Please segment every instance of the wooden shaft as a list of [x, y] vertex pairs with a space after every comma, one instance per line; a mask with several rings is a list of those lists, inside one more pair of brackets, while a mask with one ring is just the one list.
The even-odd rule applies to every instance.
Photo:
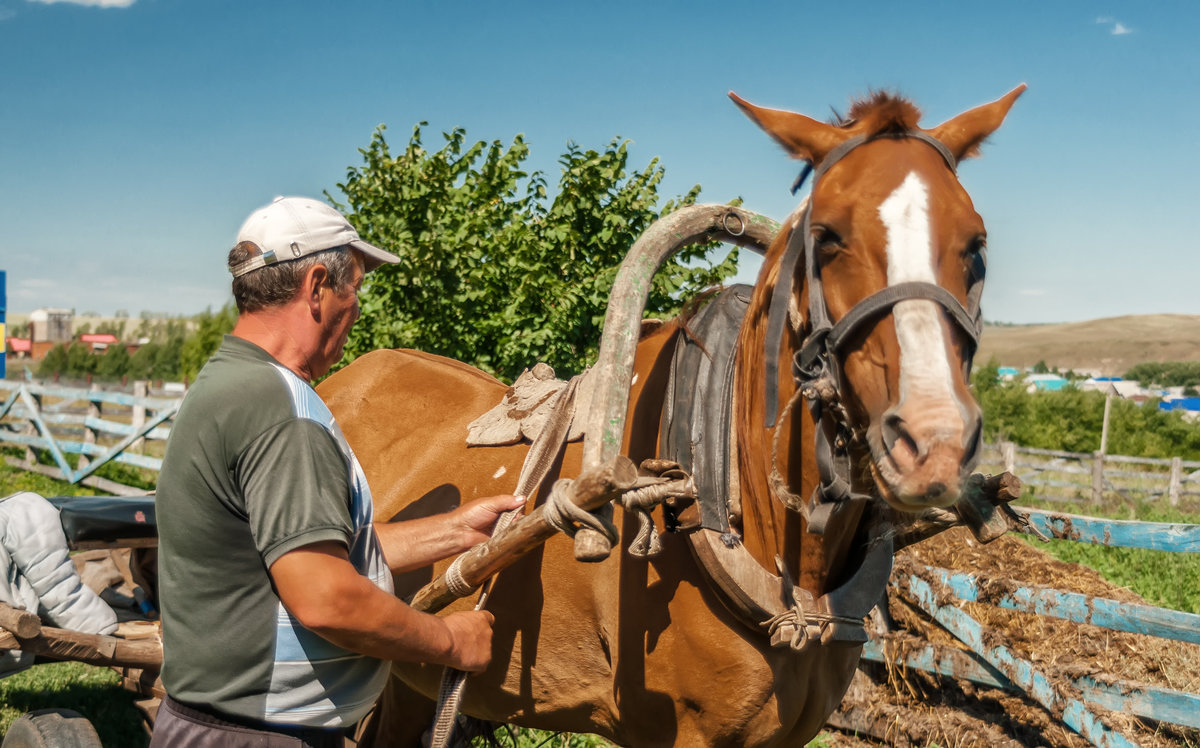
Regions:
[[[523, 554], [543, 543], [558, 531], [545, 519], [545, 504], [535, 508], [528, 514], [515, 520], [505, 531], [464, 554], [458, 567], [463, 579], [473, 590], [491, 576], [512, 563]], [[616, 460], [598, 470], [585, 472], [572, 483], [571, 501], [585, 510], [592, 511], [612, 500], [617, 491], [631, 487], [636, 481], [636, 469], [628, 459], [619, 455]], [[444, 574], [419, 590], [410, 604], [416, 610], [432, 613], [440, 610], [461, 596], [451, 590]]]
[[162, 665], [162, 647], [160, 642], [148, 640], [127, 640], [109, 636], [84, 633], [42, 626], [40, 635], [29, 638], [18, 638], [7, 632], [0, 633], [0, 649], [16, 649], [45, 656], [52, 659], [77, 661], [101, 666], [125, 666], [159, 670]]
[[25, 638], [37, 636], [41, 630], [41, 620], [34, 612], [14, 608], [6, 604], [0, 603], [0, 628], [16, 636]]

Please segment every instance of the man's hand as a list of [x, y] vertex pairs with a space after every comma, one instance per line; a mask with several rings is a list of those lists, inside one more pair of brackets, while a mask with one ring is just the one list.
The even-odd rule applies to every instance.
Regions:
[[508, 495], [499, 495], [474, 500], [448, 512], [415, 519], [393, 522], [376, 522], [375, 527], [390, 569], [396, 574], [425, 566], [463, 552], [488, 539], [492, 528], [501, 514], [524, 505], [524, 498]]
[[474, 500], [459, 507], [450, 513], [453, 520], [460, 525], [463, 539], [464, 551], [489, 539], [492, 530], [499, 517], [505, 512], [524, 506], [525, 498], [520, 496], [499, 495]]
[[494, 617], [490, 612], [481, 610], [451, 613], [442, 619], [450, 631], [454, 644], [448, 664], [456, 669], [468, 672], [479, 672], [485, 669], [490, 662], [492, 654], [491, 648]]

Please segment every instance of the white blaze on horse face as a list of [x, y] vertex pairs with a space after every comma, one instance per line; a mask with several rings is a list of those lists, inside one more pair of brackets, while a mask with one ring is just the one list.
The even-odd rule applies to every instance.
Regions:
[[[896, 303], [893, 314], [900, 350], [900, 407], [905, 403], [954, 403], [953, 381], [937, 305], [932, 301], [908, 300]], [[919, 281], [936, 284], [928, 203], [928, 187], [915, 172], [909, 174], [904, 181], [879, 207], [879, 214], [887, 231], [888, 285]]]

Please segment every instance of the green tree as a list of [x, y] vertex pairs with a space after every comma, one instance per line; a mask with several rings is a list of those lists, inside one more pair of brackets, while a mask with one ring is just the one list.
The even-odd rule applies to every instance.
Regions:
[[52, 347], [47, 353], [41, 362], [38, 369], [38, 376], [45, 377], [51, 377], [57, 374], [68, 374], [68, 364], [67, 347], [64, 343]]
[[100, 356], [96, 366], [96, 375], [104, 379], [115, 380], [127, 375], [130, 363], [131, 357], [126, 347], [119, 342], [108, 346], [104, 354]]
[[[349, 206], [341, 206], [366, 240], [395, 252], [402, 259], [369, 275], [361, 296], [363, 315], [348, 340], [346, 361], [375, 348], [412, 347], [462, 360], [509, 379], [537, 361], [547, 361], [562, 375], [578, 372], [594, 359], [609, 293], [618, 265], [638, 236], [659, 216], [696, 200], [699, 186], [658, 208], [658, 187], [665, 172], [656, 159], [638, 171], [628, 168], [628, 143], [616, 139], [599, 152], [571, 144], [559, 160], [561, 174], [552, 200], [543, 173], [521, 170], [530, 150], [521, 135], [505, 148], [499, 141], [467, 143], [464, 129], [443, 134], [445, 145], [437, 152], [425, 148], [420, 123], [402, 153], [392, 154], [380, 126], [363, 154], [364, 164], [350, 168], [341, 189]], [[704, 260], [711, 247], [695, 247], [671, 262], [656, 277], [646, 311], [660, 315], [673, 314], [685, 300], [735, 272], [736, 248], [717, 263]]]
[[193, 318], [194, 330], [183, 342], [180, 352], [180, 374], [190, 380], [194, 380], [202, 367], [219, 347], [224, 335], [232, 330], [237, 319], [237, 310], [234, 304], [228, 303], [215, 313], [210, 308]]
[[1195, 387], [1200, 385], [1200, 361], [1189, 361], [1187, 362], [1147, 362], [1136, 365], [1125, 374], [1126, 379], [1136, 380], [1148, 386], [1171, 387], [1175, 386], [1188, 387]]
[[73, 377], [81, 377], [94, 372], [98, 357], [93, 354], [89, 345], [82, 343], [76, 342], [69, 345], [67, 349], [67, 373]]

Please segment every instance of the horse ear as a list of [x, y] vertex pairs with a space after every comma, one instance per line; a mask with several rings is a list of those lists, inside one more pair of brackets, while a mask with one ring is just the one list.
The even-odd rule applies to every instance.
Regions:
[[728, 95], [746, 115], [786, 149], [793, 157], [819, 164], [828, 152], [850, 136], [847, 132], [839, 128], [819, 122], [801, 114], [780, 110], [757, 107], [730, 91]]
[[978, 146], [1000, 126], [1017, 98], [1027, 89], [1026, 84], [1021, 84], [1000, 99], [964, 112], [929, 131], [931, 135], [946, 145], [958, 160], [978, 155]]

